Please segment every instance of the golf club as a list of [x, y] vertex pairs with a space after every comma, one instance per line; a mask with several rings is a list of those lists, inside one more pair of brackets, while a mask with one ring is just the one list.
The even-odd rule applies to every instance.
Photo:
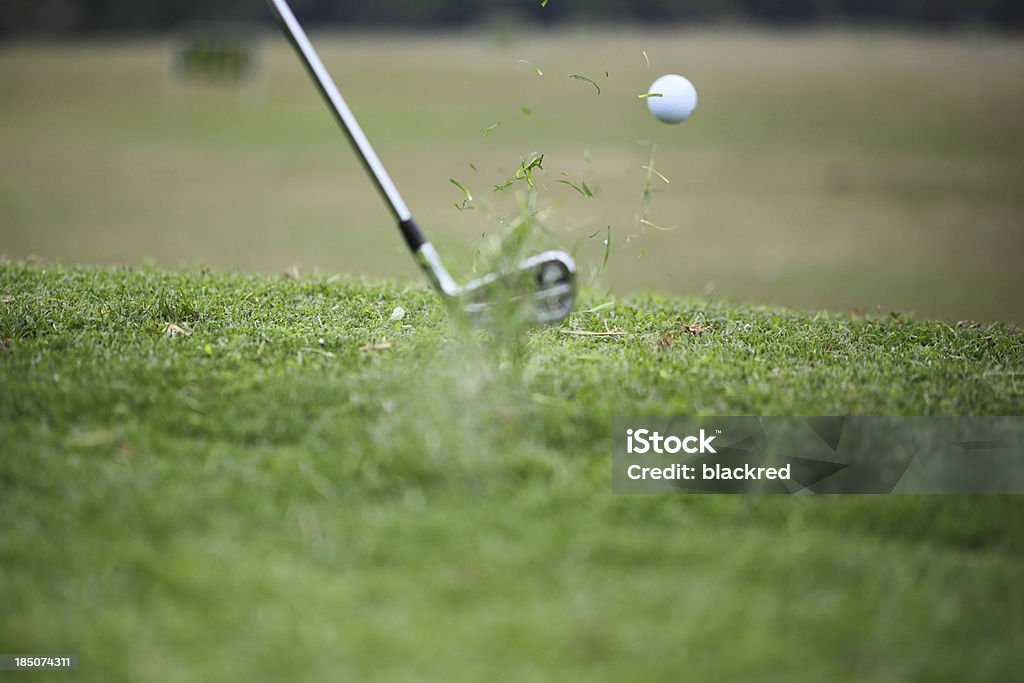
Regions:
[[548, 251], [526, 259], [510, 271], [489, 274], [464, 285], [458, 285], [445, 268], [437, 252], [420, 230], [394, 184], [292, 11], [286, 0], [267, 0], [285, 34], [305, 65], [389, 207], [407, 244], [430, 282], [446, 299], [459, 305], [472, 316], [477, 317], [485, 313], [494, 299], [499, 296], [529, 301], [534, 319], [541, 324], [559, 322], [571, 312], [576, 298], [575, 264], [569, 255], [561, 251]]

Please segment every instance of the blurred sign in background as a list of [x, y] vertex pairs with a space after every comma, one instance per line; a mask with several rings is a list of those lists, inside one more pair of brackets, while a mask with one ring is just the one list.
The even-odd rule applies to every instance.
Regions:
[[[465, 272], [477, 250], [517, 208], [514, 192], [493, 192], [528, 154], [545, 153], [540, 200], [549, 208], [550, 240], [575, 249], [589, 281], [620, 294], [643, 290], [842, 310], [903, 310], [949, 318], [1024, 322], [1024, 104], [1024, 6], [1020, 2], [797, 0], [762, 2], [569, 1], [393, 0], [372, 3], [295, 0], [294, 7], [413, 210], [445, 252], [461, 252]], [[384, 277], [417, 277], [385, 209], [261, 1], [13, 0], [0, 17], [0, 254], [14, 259], [33, 255], [66, 263], [194, 265], [279, 271], [295, 266]], [[674, 71], [689, 76], [702, 99], [694, 119], [677, 127], [657, 123], [638, 97], [658, 75]], [[669, 182], [656, 181], [647, 206], [643, 198], [651, 158]], [[457, 206], [465, 198], [450, 178], [472, 190], [472, 210]], [[642, 213], [669, 231], [651, 229], [637, 220]], [[562, 179], [594, 190], [586, 199]], [[610, 228], [608, 268], [600, 272]]]

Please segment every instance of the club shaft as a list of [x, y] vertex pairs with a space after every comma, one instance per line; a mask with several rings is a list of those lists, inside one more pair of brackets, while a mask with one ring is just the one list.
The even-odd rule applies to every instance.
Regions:
[[286, 0], [267, 0], [284, 32], [304, 63], [342, 128], [350, 140], [399, 224], [406, 239], [415, 252], [419, 247], [416, 241], [422, 242], [422, 237], [412, 221], [412, 216], [396, 187], [324, 65], [306, 34], [294, 15]]

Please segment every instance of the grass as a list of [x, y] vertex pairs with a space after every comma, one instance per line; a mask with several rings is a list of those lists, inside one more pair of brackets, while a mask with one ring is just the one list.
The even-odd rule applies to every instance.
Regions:
[[[955, 326], [898, 315], [859, 317], [652, 297], [633, 298], [575, 315], [563, 326], [506, 337], [453, 329], [434, 296], [422, 288], [315, 275], [297, 278], [198, 270], [69, 268], [12, 262], [0, 267], [0, 521], [0, 648], [8, 652], [78, 652], [80, 680], [541, 680], [634, 678], [765, 681], [1012, 680], [1024, 664], [1019, 646], [1024, 627], [1024, 502], [1018, 497], [629, 497], [610, 494], [611, 417], [623, 414], [1020, 414], [1024, 399], [1024, 336], [1005, 325]], [[565, 335], [571, 329], [628, 332], [608, 338]], [[591, 294], [580, 310], [606, 303]]]
[[[480, 211], [459, 211], [464, 194], [448, 180], [455, 177], [478, 199], [493, 199], [505, 215], [516, 214], [515, 198], [490, 192], [513, 176], [521, 159], [544, 153], [546, 172], [537, 174], [545, 204], [558, 206], [551, 222], [556, 241], [574, 249], [585, 275], [601, 267], [606, 226], [612, 226], [615, 247], [601, 281], [619, 294], [653, 290], [680, 297], [706, 293], [739, 301], [850, 311], [913, 311], [924, 317], [1024, 323], [1024, 303], [1011, 293], [1024, 289], [1024, 155], [1024, 44], [1018, 39], [979, 34], [940, 37], [878, 32], [762, 32], [700, 28], [640, 32], [616, 28], [512, 37], [504, 44], [485, 34], [313, 36], [332, 72], [416, 216], [443, 253], [462, 252], [459, 262], [470, 263], [481, 233], [497, 229]], [[0, 51], [0, 247], [9, 258], [43, 257], [66, 263], [192, 265], [282, 273], [289, 266], [385, 277], [418, 278], [377, 195], [296, 59], [280, 38], [268, 45], [264, 79], [246, 94], [183, 84], [168, 77], [165, 42], [81, 43], [4, 43]], [[691, 77], [701, 94], [694, 118], [677, 127], [658, 124], [638, 97], [658, 76], [674, 71]], [[637, 220], [651, 146], [658, 145], [657, 167], [673, 184], [656, 188], [646, 220], [674, 231], [643, 230]], [[594, 191], [591, 199], [558, 182], [563, 176]], [[583, 73], [602, 89], [571, 79]]]

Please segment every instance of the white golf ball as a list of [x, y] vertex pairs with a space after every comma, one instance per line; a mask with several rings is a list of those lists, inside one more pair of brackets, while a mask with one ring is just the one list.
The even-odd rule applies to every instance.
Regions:
[[659, 77], [649, 88], [648, 95], [662, 95], [646, 97], [647, 105], [652, 115], [660, 121], [672, 124], [676, 124], [687, 120], [695, 111], [698, 101], [697, 91], [691, 81], [681, 75], [671, 74]]

